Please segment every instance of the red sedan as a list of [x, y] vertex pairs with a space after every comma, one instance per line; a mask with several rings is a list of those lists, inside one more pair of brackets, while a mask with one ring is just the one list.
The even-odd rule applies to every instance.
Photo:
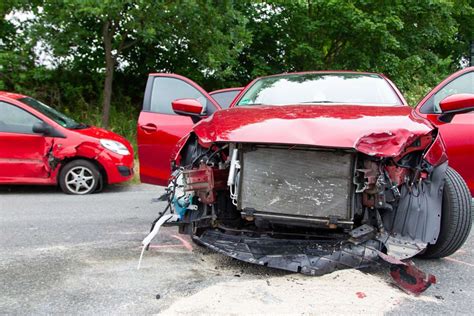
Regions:
[[469, 167], [473, 152], [472, 113], [474, 106], [473, 80], [474, 68], [469, 68], [450, 77], [425, 98], [415, 110], [409, 107], [401, 93], [389, 79], [380, 74], [356, 72], [330, 71], [281, 74], [255, 79], [236, 96], [229, 109], [223, 109], [215, 99], [190, 80], [177, 75], [163, 74], [150, 74], [138, 127], [138, 141], [142, 181], [166, 185], [167, 207], [153, 223], [150, 234], [142, 241], [145, 250], [163, 224], [176, 223], [182, 233], [190, 235], [195, 242], [242, 261], [312, 275], [320, 275], [344, 268], [363, 268], [376, 265], [382, 260], [391, 264], [391, 273], [401, 286], [415, 293], [420, 293], [436, 280], [433, 276], [426, 277], [407, 260], [412, 257], [439, 258], [451, 255], [463, 245], [471, 230], [471, 195], [467, 184], [456, 170], [461, 171], [472, 187], [472, 171]]
[[20, 184], [59, 185], [64, 192], [70, 194], [87, 194], [99, 191], [107, 184], [122, 182], [130, 179], [133, 175], [133, 149], [128, 141], [115, 133], [99, 128], [78, 123], [72, 119], [35, 99], [23, 95], [5, 92], [0, 92], [0, 184]]

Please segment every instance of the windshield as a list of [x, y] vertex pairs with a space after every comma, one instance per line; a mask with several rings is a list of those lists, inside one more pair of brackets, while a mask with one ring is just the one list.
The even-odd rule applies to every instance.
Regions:
[[86, 128], [87, 125], [79, 123], [68, 117], [62, 113], [58, 111], [39, 101], [29, 97], [26, 97], [19, 100], [24, 103], [46, 116], [60, 125], [66, 128], [75, 129], [79, 129]]
[[267, 105], [310, 104], [319, 103], [326, 103], [329, 105], [332, 103], [341, 103], [391, 106], [396, 105], [402, 105], [401, 101], [387, 81], [381, 76], [374, 74], [336, 73], [310, 73], [306, 74], [292, 74], [268, 77], [257, 80], [247, 91], [241, 98], [236, 106]]

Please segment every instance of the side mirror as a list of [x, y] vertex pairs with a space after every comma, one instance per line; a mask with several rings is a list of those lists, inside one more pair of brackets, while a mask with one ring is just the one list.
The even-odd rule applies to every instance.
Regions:
[[174, 112], [180, 115], [184, 115], [194, 117], [199, 117], [205, 114], [205, 108], [198, 100], [194, 99], [179, 99], [172, 101], [172, 108]]
[[44, 122], [37, 122], [33, 125], [32, 130], [35, 133], [46, 135], [50, 135], [52, 133], [52, 129], [51, 126], [50, 126]]
[[467, 113], [474, 110], [474, 94], [455, 94], [447, 97], [440, 102], [439, 105], [442, 111], [442, 115], [438, 118], [442, 121], [447, 123], [451, 122], [451, 121], [455, 114]]

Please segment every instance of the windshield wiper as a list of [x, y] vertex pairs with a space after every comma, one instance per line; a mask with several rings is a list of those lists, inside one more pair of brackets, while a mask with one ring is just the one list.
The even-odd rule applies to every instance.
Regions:
[[315, 100], [311, 101], [299, 102], [300, 103], [336, 103], [336, 102], [325, 100]]
[[77, 124], [69, 128], [74, 129], [84, 129], [89, 127], [89, 126], [83, 123], [77, 123]]

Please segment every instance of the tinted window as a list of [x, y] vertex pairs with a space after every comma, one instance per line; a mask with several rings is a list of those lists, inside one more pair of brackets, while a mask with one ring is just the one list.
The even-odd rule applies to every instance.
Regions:
[[211, 95], [223, 109], [229, 108], [232, 102], [241, 90], [230, 90], [232, 91], [227, 91], [215, 93], [211, 93]]
[[434, 95], [431, 99], [432, 104], [434, 113], [441, 113], [441, 108], [440, 110], [439, 104], [442, 100], [449, 96], [454, 94], [467, 93], [474, 94], [474, 72], [469, 72], [458, 77], [447, 84]]
[[175, 114], [172, 109], [171, 102], [177, 99], [188, 98], [192, 98], [196, 99], [204, 106], [206, 106], [207, 113], [210, 114], [214, 112], [214, 107], [203, 94], [191, 85], [184, 81], [176, 78], [162, 77], [155, 77], [151, 94], [150, 111], [165, 114]]
[[20, 133], [25, 134], [34, 134], [32, 130], [33, 125], [38, 122], [41, 122], [41, 120], [24, 110], [18, 107], [11, 104], [0, 101], [0, 132]]
[[356, 104], [360, 105], [367, 104], [384, 105], [389, 106], [402, 104], [395, 92], [386, 80], [382, 77], [378, 75], [349, 73], [309, 73], [307, 74], [293, 74], [268, 77], [260, 79], [253, 84], [241, 98], [237, 105], [257, 105], [261, 104], [268, 105], [307, 104], [321, 103], [334, 104], [341, 103]]

